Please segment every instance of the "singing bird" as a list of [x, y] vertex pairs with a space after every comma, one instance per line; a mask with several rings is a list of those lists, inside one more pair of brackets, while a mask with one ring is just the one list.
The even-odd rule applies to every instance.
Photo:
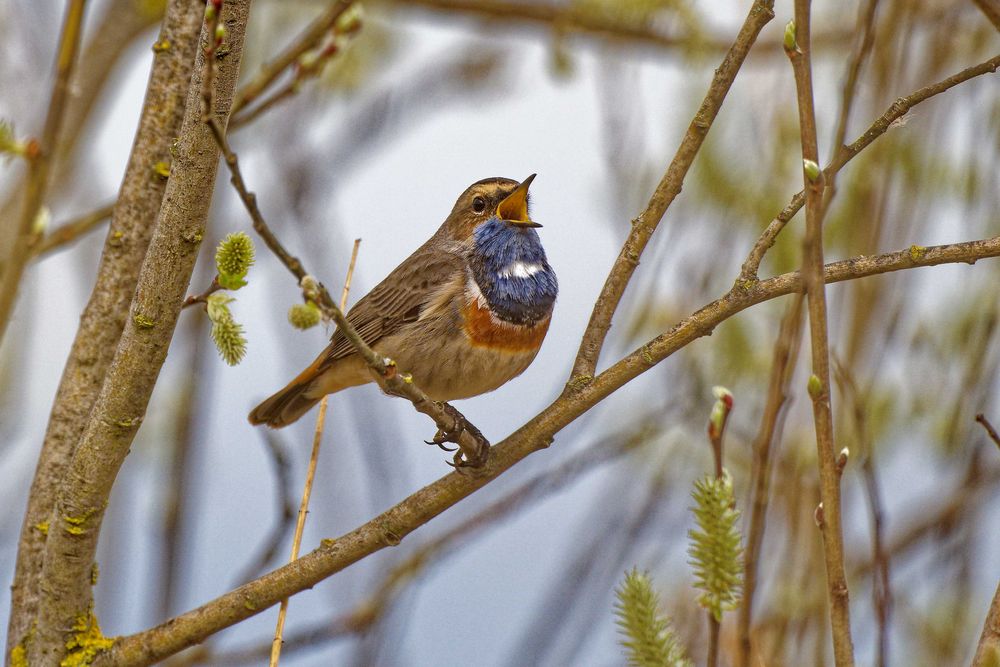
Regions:
[[[534, 359], [547, 332], [558, 290], [556, 275], [548, 263], [536, 229], [541, 226], [529, 218], [528, 190], [535, 174], [520, 182], [505, 178], [488, 178], [472, 184], [458, 199], [450, 215], [432, 237], [405, 260], [351, 309], [346, 317], [366, 343], [382, 355], [395, 360], [400, 370], [411, 373], [415, 383], [433, 400], [444, 401], [466, 398], [492, 391], [522, 373]], [[374, 381], [374, 376], [342, 332], [336, 331], [326, 349], [289, 384], [255, 408], [249, 415], [250, 423], [279, 428], [296, 421], [325, 395]]]

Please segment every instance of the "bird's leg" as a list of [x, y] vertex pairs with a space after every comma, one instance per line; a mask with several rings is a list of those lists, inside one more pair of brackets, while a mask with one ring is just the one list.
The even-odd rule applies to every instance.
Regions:
[[435, 445], [447, 442], [457, 444], [458, 448], [453, 459], [449, 464], [457, 469], [464, 468], [479, 468], [485, 465], [489, 455], [490, 443], [478, 428], [467, 420], [460, 412], [448, 403], [442, 402], [438, 404], [455, 425], [454, 430], [446, 431], [439, 429], [434, 438]]

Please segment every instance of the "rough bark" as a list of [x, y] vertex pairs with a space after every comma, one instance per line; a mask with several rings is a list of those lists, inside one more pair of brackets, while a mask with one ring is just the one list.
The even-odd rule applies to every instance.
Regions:
[[[113, 484], [138, 429], [167, 352], [203, 236], [218, 164], [218, 151], [211, 133], [201, 119], [201, 84], [204, 53], [200, 48], [188, 92], [181, 134], [174, 147], [171, 174], [120, 341], [71, 463], [62, 478], [54, 510], [50, 517], [41, 578], [39, 604], [28, 649], [29, 664], [51, 664], [65, 655], [73, 626], [89, 622], [92, 606], [91, 573], [103, 516]], [[250, 0], [234, 0], [224, 5], [223, 22], [227, 29], [226, 50], [219, 52], [214, 109], [223, 121], [228, 114], [237, 79]]]
[[26, 636], [38, 606], [38, 589], [46, 532], [42, 529], [52, 512], [58, 488], [97, 397], [122, 331], [167, 181], [154, 176], [152, 168], [158, 161], [170, 161], [170, 145], [179, 133], [198, 42], [199, 28], [205, 7], [197, 0], [172, 0], [157, 43], [169, 43], [171, 48], [159, 50], [155, 55], [141, 117], [98, 270], [96, 282], [85, 310], [58, 388], [31, 489], [21, 534], [12, 595], [6, 654]]

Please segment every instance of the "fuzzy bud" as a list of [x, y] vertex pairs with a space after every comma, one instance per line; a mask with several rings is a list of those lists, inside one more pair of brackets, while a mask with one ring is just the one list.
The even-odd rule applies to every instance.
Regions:
[[255, 251], [253, 243], [249, 236], [243, 232], [230, 233], [219, 245], [216, 254], [216, 263], [220, 284], [227, 289], [234, 290], [246, 285], [245, 277], [255, 258]]
[[321, 321], [321, 312], [317, 305], [311, 301], [306, 303], [293, 305], [288, 312], [288, 321], [294, 327], [301, 330], [305, 330], [314, 327]]
[[359, 31], [362, 27], [364, 11], [360, 2], [356, 2], [342, 14], [337, 20], [333, 29], [339, 34], [350, 35]]
[[711, 413], [708, 428], [708, 433], [710, 438], [715, 439], [721, 437], [723, 431], [725, 427], [728, 416], [733, 406], [733, 395], [727, 388], [720, 386], [715, 386], [712, 391], [717, 400], [714, 404]]
[[211, 336], [221, 357], [231, 366], [238, 364], [244, 357], [246, 353], [247, 342], [242, 325], [235, 321], [229, 309], [228, 304], [233, 301], [232, 297], [217, 293], [207, 297], [206, 302], [208, 316], [212, 323]]

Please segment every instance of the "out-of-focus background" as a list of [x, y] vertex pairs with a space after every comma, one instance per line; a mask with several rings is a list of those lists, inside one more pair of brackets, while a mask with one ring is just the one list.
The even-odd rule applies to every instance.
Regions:
[[[364, 3], [363, 29], [318, 77], [230, 137], [263, 211], [283, 241], [333, 289], [344, 277], [353, 239], [362, 238], [352, 303], [434, 232], [464, 188], [483, 177], [539, 175], [532, 187], [533, 215], [562, 288], [551, 331], [533, 367], [501, 390], [457, 405], [495, 442], [529, 419], [561, 392], [594, 300], [635, 215], [643, 210], [750, 4], [685, 0], [413, 0]], [[758, 432], [779, 323], [793, 296], [741, 314], [621, 390], [508, 474], [402, 542], [292, 599], [282, 661], [288, 665], [616, 665], [624, 661], [614, 624], [613, 589], [632, 565], [648, 570], [690, 656], [702, 663], [707, 633], [686, 560], [691, 482], [712, 468], [705, 430], [714, 385], [726, 385], [736, 395], [726, 454], [741, 509], [748, 509], [750, 446]], [[1000, 571], [1000, 453], [973, 419], [980, 411], [1000, 421], [997, 261], [892, 274], [829, 288], [837, 446], [852, 451], [842, 484], [851, 608], [858, 664], [955, 665], [968, 662]], [[309, 453], [313, 416], [275, 434], [247, 424], [248, 409], [299, 371], [324, 345], [330, 330], [295, 331], [284, 314], [301, 297], [293, 280], [259, 243], [258, 260], [232, 308], [250, 340], [247, 358], [231, 369], [216, 355], [200, 309], [185, 310], [146, 419], [117, 483], [102, 536], [96, 612], [107, 635], [131, 633], [198, 605], [288, 558], [287, 506], [296, 506]], [[654, 238], [616, 316], [601, 368], [729, 289], [756, 236], [801, 186], [795, 84], [780, 42], [792, 3], [778, 2], [674, 204]], [[1000, 232], [1000, 103], [996, 78], [986, 75], [920, 105], [840, 174], [825, 228], [829, 259], [991, 236]], [[971, 0], [814, 2], [815, 83], [822, 161], [831, 157], [850, 63], [872, 4], [874, 44], [863, 65], [844, 135], [851, 142], [895, 99], [997, 53], [998, 31]], [[0, 360], [0, 578], [10, 583], [26, 495], [56, 386], [93, 280], [106, 227], [31, 264]], [[819, 498], [806, 355], [797, 364], [779, 443], [753, 619], [759, 665], [827, 664], [830, 660], [821, 546], [812, 515]], [[53, 227], [114, 200], [134, 134], [163, 3], [149, 0], [93, 0], [88, 7], [82, 60], [73, 92], [83, 103], [66, 124], [72, 146], [56, 169], [49, 205]], [[434, 426], [404, 401], [387, 399], [370, 385], [333, 397], [303, 547], [346, 532], [448, 471], [445, 454], [422, 443]], [[23, 133], [39, 133], [47, 99], [63, 3], [0, 0], [0, 115]], [[328, 4], [319, 0], [257, 0], [252, 14], [242, 75], [248, 78]], [[261, 664], [276, 618], [270, 610], [222, 633], [181, 661], [207, 664]], [[221, 169], [207, 241], [192, 293], [211, 281], [214, 240], [250, 224]], [[797, 267], [803, 222], [795, 218], [766, 258], [762, 276]], [[408, 559], [420, 548], [499, 501], [503, 516], [466, 526], [415, 566]], [[0, 204], [17, 200], [23, 165], [0, 162]], [[735, 652], [734, 613], [723, 623], [723, 657]], [[888, 653], [878, 650], [879, 609], [888, 613]], [[10, 595], [0, 587], [0, 622], [5, 626]], [[406, 574], [385, 587], [386, 576], [408, 561]]]

